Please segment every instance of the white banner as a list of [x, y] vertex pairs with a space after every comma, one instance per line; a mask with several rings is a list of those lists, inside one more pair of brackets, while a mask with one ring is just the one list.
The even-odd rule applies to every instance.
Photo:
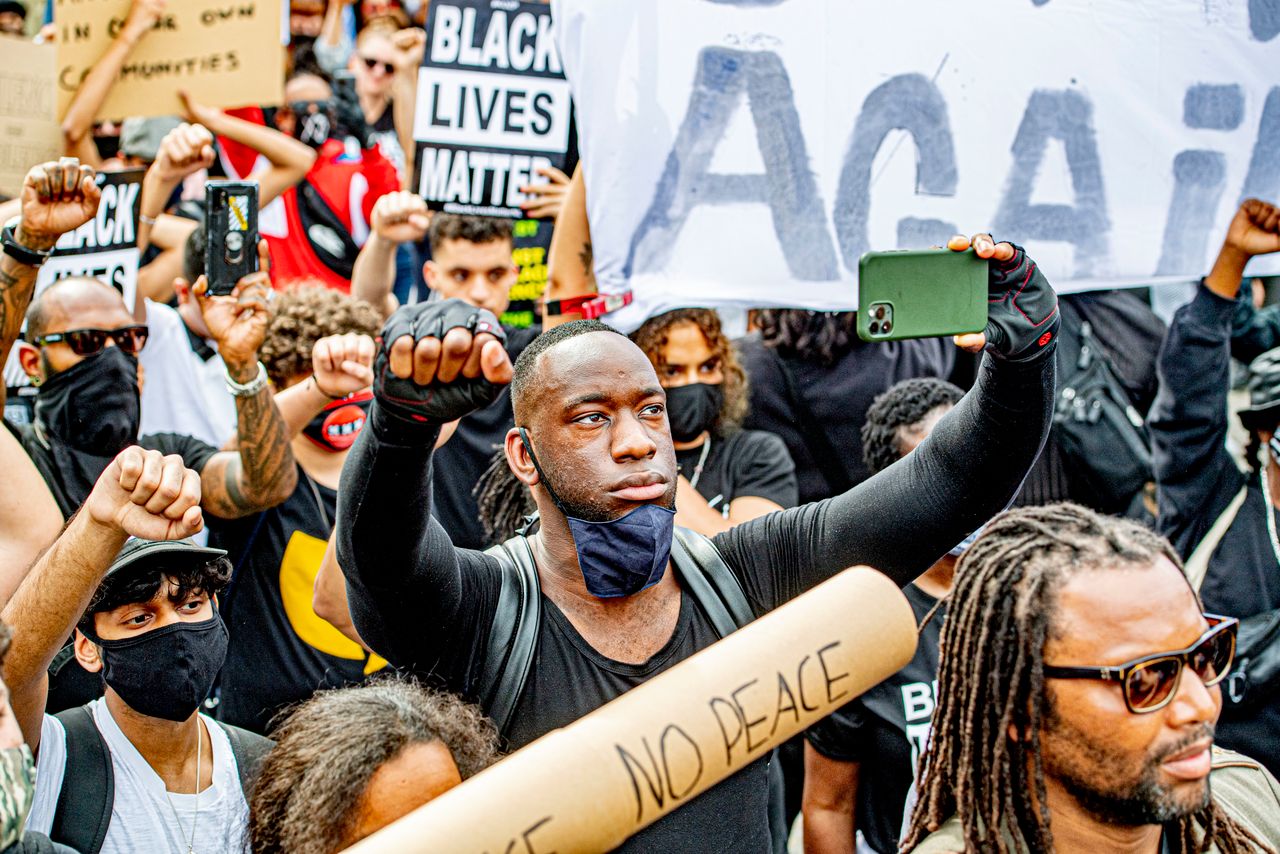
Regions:
[[[1268, 4], [1243, 0], [993, 0], [975, 11], [944, 0], [880, 3], [847, 0], [656, 0], [652, 4], [552, 0], [557, 39], [577, 111], [597, 279], [603, 292], [634, 289], [637, 303], [608, 320], [629, 329], [653, 313], [686, 305], [796, 306], [827, 310], [856, 308], [856, 268], [863, 251], [935, 245], [953, 233], [985, 230], [1025, 245], [1061, 291], [1191, 281], [1205, 273], [1241, 197], [1280, 197], [1280, 23]], [[1280, 259], [1267, 257], [1250, 266], [1252, 274], [1280, 273]]]

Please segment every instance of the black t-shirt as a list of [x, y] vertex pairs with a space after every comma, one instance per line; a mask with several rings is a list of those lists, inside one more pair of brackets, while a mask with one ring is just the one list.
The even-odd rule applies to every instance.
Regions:
[[861, 429], [873, 399], [901, 380], [918, 377], [947, 378], [954, 363], [954, 347], [950, 342], [937, 339], [869, 343], [857, 341], [831, 367], [796, 359], [788, 359], [798, 392], [838, 455], [836, 459], [816, 460], [804, 438], [804, 420], [790, 401], [778, 353], [765, 345], [758, 334], [749, 335], [738, 342], [741, 359], [750, 379], [750, 407], [744, 427], [771, 432], [783, 438], [795, 464], [801, 504], [838, 494], [837, 482], [824, 477], [823, 471], [842, 471], [849, 485], [855, 485], [870, 476], [862, 457]]
[[[1012, 499], [1050, 424], [1054, 382], [1052, 358], [1029, 365], [996, 363], [988, 356], [973, 391], [934, 430], [917, 451], [868, 482], [836, 498], [770, 514], [716, 536], [712, 541], [741, 585], [754, 614], [762, 615], [850, 565], [871, 564], [905, 585]], [[339, 502], [344, 523], [338, 528], [338, 557], [346, 575], [353, 619], [363, 638], [395, 665], [428, 677], [474, 701], [487, 686], [480, 684], [501, 585], [500, 566], [489, 554], [454, 547], [439, 523], [419, 511], [430, 499], [431, 432], [388, 420], [375, 402], [365, 434], [351, 451]], [[516, 747], [585, 715], [717, 639], [711, 623], [688, 595], [683, 595], [676, 628], [658, 653], [638, 667], [609, 659], [592, 649], [544, 594], [535, 658], [506, 735]], [[668, 815], [620, 848], [625, 851], [766, 851], [769, 845], [767, 749], [740, 773]]]
[[[5, 425], [19, 440], [45, 481], [64, 516], [69, 518], [80, 506], [88, 496], [88, 491], [77, 485], [74, 479], [65, 477], [49, 446], [40, 437], [34, 425], [14, 425], [5, 420]], [[199, 473], [218, 449], [192, 436], [170, 433], [161, 433], [144, 436], [138, 439], [137, 444], [145, 449], [158, 450], [167, 455], [174, 454], [181, 456], [187, 468]], [[104, 457], [96, 472], [83, 472], [91, 490], [92, 483], [110, 463], [111, 458]]]
[[[482, 549], [487, 546], [473, 490], [496, 452], [503, 447], [506, 435], [514, 423], [509, 387], [504, 388], [492, 404], [463, 418], [451, 438], [433, 457], [433, 498], [431, 511], [457, 547]], [[539, 332], [538, 328], [520, 329], [507, 327], [507, 352], [513, 362]]]
[[[926, 747], [935, 700], [941, 626], [945, 608], [941, 608], [921, 632], [915, 656], [903, 669], [809, 729], [805, 736], [820, 754], [838, 761], [859, 763], [867, 772], [858, 775], [854, 827], [862, 832], [868, 845], [879, 854], [895, 854], [903, 824], [904, 806], [921, 751]], [[903, 589], [919, 624], [938, 601], [911, 584]]]
[[708, 454], [694, 488], [718, 511], [726, 508], [738, 497], [751, 496], [767, 499], [784, 508], [796, 506], [797, 489], [794, 465], [783, 441], [775, 435], [761, 431], [739, 430], [725, 438], [711, 437], [709, 450], [705, 445], [677, 452], [677, 460], [681, 474], [693, 482], [704, 448]]
[[335, 518], [337, 493], [313, 480], [299, 466], [297, 487], [284, 503], [267, 511], [237, 520], [209, 519], [210, 545], [226, 549], [235, 569], [234, 581], [222, 597], [222, 613], [231, 638], [220, 682], [219, 720], [264, 734], [271, 720], [283, 707], [309, 698], [318, 689], [340, 687], [361, 682], [367, 675], [385, 666], [385, 661], [369, 654], [315, 614], [312, 605], [313, 586]]

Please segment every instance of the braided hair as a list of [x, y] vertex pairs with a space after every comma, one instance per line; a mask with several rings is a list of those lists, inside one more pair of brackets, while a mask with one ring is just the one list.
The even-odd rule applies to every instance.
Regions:
[[484, 530], [486, 545], [496, 545], [515, 535], [527, 516], [537, 509], [531, 493], [509, 468], [504, 451], [500, 449], [494, 455], [485, 471], [477, 481], [473, 494], [477, 501], [479, 519]]
[[[967, 852], [1053, 851], [1039, 732], [1047, 714], [1043, 656], [1058, 593], [1067, 580], [1082, 570], [1146, 567], [1162, 556], [1179, 567], [1182, 561], [1166, 540], [1130, 520], [1103, 516], [1080, 506], [1065, 503], [1016, 509], [996, 517], [959, 562], [942, 635], [937, 704], [930, 747], [921, 761], [919, 797], [901, 850], [909, 851], [953, 814], [959, 814]], [[1177, 820], [1174, 850], [1183, 854], [1206, 851], [1215, 843], [1223, 854], [1276, 853], [1212, 801], [1205, 808]], [[1025, 737], [1009, 738], [1010, 727]]]

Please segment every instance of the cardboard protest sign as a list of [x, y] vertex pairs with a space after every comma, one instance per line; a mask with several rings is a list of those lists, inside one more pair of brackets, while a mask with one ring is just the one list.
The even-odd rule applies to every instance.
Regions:
[[[170, 4], [157, 25], [133, 48], [97, 118], [117, 120], [130, 116], [181, 115], [178, 89], [186, 89], [196, 100], [213, 107], [279, 104], [282, 98], [284, 51], [280, 42], [281, 0], [184, 0]], [[56, 0], [55, 19], [58, 29], [58, 116], [64, 116], [81, 81], [110, 45], [126, 19], [131, 0]]]
[[416, 187], [432, 209], [453, 213], [521, 218], [522, 186], [546, 181], [535, 170], [553, 165], [569, 174], [577, 157], [570, 93], [560, 65], [548, 5], [490, 0], [436, 0], [430, 5], [426, 48], [420, 73], [414, 123]]
[[58, 158], [64, 148], [61, 128], [55, 117], [54, 81], [55, 77], [55, 49], [48, 45], [39, 45], [16, 39], [6, 39], [0, 55], [0, 192], [10, 196], [18, 196], [25, 176], [32, 166]]
[[[73, 276], [88, 276], [115, 287], [121, 294], [127, 309], [132, 312], [135, 298], [140, 256], [137, 246], [139, 199], [144, 169], [114, 172], [98, 172], [96, 181], [102, 190], [102, 199], [96, 216], [74, 231], [64, 234], [55, 246], [53, 256], [40, 267], [33, 298], [57, 280]], [[4, 367], [4, 377], [12, 399], [23, 397], [17, 390], [30, 383], [18, 364], [15, 351], [11, 353]]]
[[[949, 0], [866, 5], [835, 0], [756, 2], [661, 0], [651, 4], [552, 0], [557, 39], [573, 93], [587, 188], [596, 278], [603, 293], [633, 289], [636, 302], [607, 320], [632, 329], [648, 315], [681, 306], [791, 306], [829, 311], [855, 308], [858, 260], [865, 251], [938, 245], [953, 233], [987, 231], [1025, 245], [1060, 291], [1193, 281], [1206, 272], [1241, 197], [1280, 198], [1280, 41], [1270, 4], [1189, 0], [991, 0], [978, 16], [959, 16]], [[1280, 273], [1280, 257], [1253, 262], [1252, 274]]]
[[352, 854], [450, 852], [472, 854], [515, 851], [584, 854], [613, 850], [630, 836], [678, 808], [897, 671], [913, 657], [916, 643], [915, 618], [904, 596], [888, 578], [864, 566], [844, 572], [564, 728], [552, 732], [349, 849]]

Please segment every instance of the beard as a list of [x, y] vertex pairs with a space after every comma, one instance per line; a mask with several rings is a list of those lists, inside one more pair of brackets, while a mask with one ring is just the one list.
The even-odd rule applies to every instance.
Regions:
[[1071, 744], [1070, 755], [1063, 756], [1060, 751], [1045, 751], [1045, 770], [1088, 812], [1104, 824], [1127, 827], [1161, 824], [1197, 813], [1209, 806], [1211, 795], [1208, 777], [1194, 790], [1178, 790], [1194, 784], [1184, 783], [1177, 788], [1161, 783], [1160, 766], [1169, 757], [1214, 734], [1214, 725], [1207, 724], [1172, 745], [1160, 747], [1143, 758], [1135, 776], [1127, 757], [1116, 753], [1113, 747], [1100, 743], [1064, 719], [1050, 703], [1046, 711], [1046, 736]]
[[[552, 494], [565, 516], [593, 523], [611, 522], [633, 511], [636, 507], [629, 507], [620, 512], [607, 494], [581, 488], [582, 482], [561, 468], [557, 461], [545, 458], [540, 460], [544, 487]], [[650, 502], [674, 511], [677, 483], [673, 477], [660, 501]], [[569, 469], [571, 465], [565, 465], [563, 469]]]

